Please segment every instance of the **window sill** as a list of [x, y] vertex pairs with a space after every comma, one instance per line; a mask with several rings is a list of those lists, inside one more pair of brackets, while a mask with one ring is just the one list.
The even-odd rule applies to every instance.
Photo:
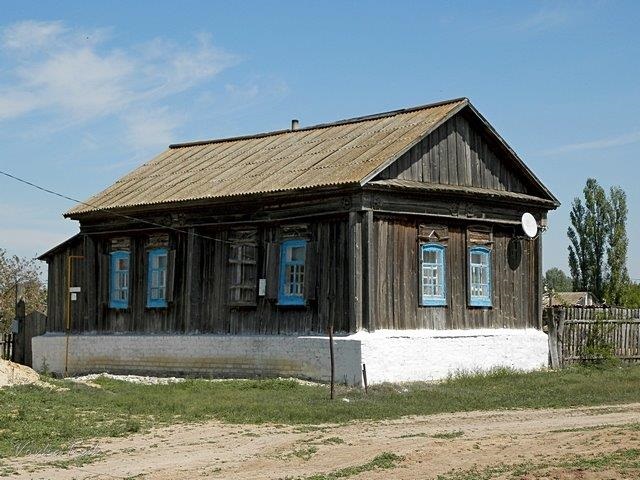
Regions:
[[302, 303], [283, 303], [277, 302], [276, 305], [278, 308], [289, 309], [304, 309], [308, 308], [309, 305], [307, 301], [306, 301]]

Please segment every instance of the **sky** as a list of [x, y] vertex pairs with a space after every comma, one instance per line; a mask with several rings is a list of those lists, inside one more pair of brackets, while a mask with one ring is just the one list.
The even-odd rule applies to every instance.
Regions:
[[[640, 281], [640, 115], [636, 112], [640, 102], [640, 2], [412, 1], [189, 1], [29, 2], [0, 1], [0, 169], [77, 199], [85, 200], [174, 142], [224, 137], [288, 128], [292, 118], [299, 118], [302, 126], [466, 96], [563, 204], [549, 216], [549, 229], [544, 234], [544, 269], [557, 266], [567, 271], [567, 231], [571, 201], [580, 194], [588, 177], [595, 177], [603, 187], [620, 186], [628, 193], [629, 272]], [[77, 224], [61, 217], [74, 203], [43, 193], [0, 176], [0, 246], [13, 254], [30, 257], [40, 254], [77, 232]]]

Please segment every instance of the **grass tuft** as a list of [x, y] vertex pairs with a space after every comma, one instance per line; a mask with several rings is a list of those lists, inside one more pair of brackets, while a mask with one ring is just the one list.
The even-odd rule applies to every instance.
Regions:
[[393, 453], [383, 452], [383, 453], [373, 458], [371, 461], [364, 464], [340, 469], [330, 473], [313, 475], [304, 479], [307, 480], [332, 480], [354, 476], [364, 472], [375, 470], [383, 470], [395, 468], [404, 458]]

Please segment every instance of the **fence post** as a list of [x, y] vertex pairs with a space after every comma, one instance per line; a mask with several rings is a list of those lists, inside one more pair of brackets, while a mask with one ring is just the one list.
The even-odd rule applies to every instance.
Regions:
[[558, 350], [557, 351], [559, 368], [562, 368], [564, 363], [563, 359], [564, 333], [566, 314], [567, 312], [565, 308], [561, 308], [558, 312], [558, 322], [557, 331], [558, 335], [557, 346]]
[[545, 314], [548, 331], [547, 330], [548, 338], [549, 361], [552, 369], [559, 369], [557, 341], [558, 340], [557, 327], [555, 320], [555, 314], [556, 308], [550, 307], [545, 310]]
[[18, 332], [14, 335], [14, 339], [12, 361], [17, 363], [24, 364], [25, 348], [25, 303], [23, 299], [20, 299], [16, 305], [16, 318], [18, 326]]

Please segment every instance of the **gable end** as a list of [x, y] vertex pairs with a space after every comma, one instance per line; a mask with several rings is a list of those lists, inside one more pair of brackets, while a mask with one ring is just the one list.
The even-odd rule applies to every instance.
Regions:
[[418, 182], [459, 187], [468, 187], [530, 195], [548, 200], [558, 204], [557, 200], [535, 176], [473, 107], [468, 106], [431, 132], [378, 174], [371, 180], [408, 180]]

